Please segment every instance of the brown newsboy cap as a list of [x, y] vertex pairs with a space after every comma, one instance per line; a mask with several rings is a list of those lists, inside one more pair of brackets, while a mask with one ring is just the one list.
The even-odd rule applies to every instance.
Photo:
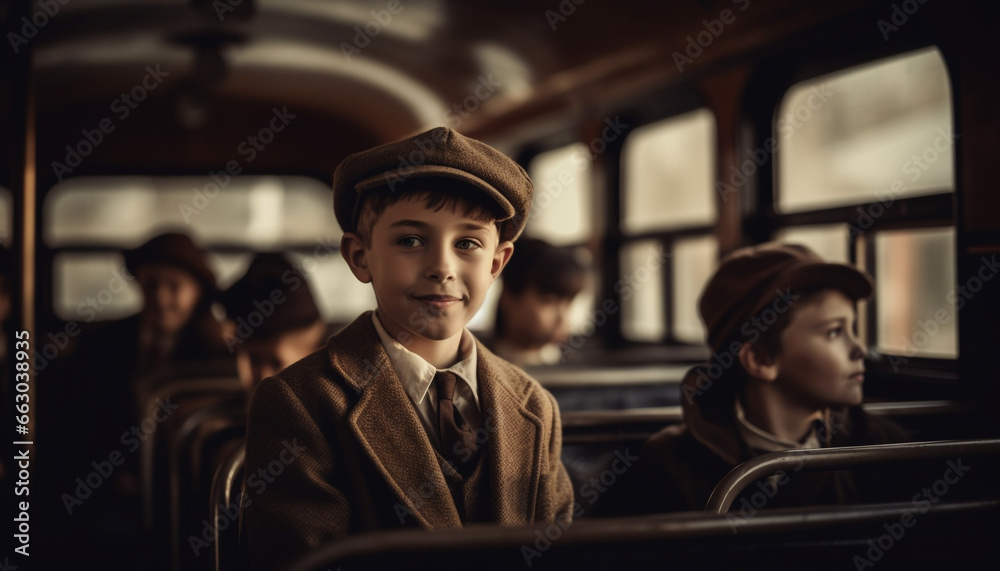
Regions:
[[220, 296], [229, 317], [236, 321], [240, 319], [250, 321], [249, 315], [260, 310], [261, 306], [269, 304], [273, 307], [272, 313], [264, 316], [264, 321], [253, 330], [256, 337], [267, 339], [314, 324], [322, 318], [305, 276], [299, 273], [285, 255], [278, 253], [259, 253], [254, 257], [245, 274]]
[[202, 286], [204, 295], [214, 296], [217, 292], [216, 280], [214, 274], [206, 264], [204, 252], [186, 234], [175, 232], [169, 232], [157, 236], [135, 249], [125, 250], [123, 253], [127, 270], [134, 275], [141, 265], [156, 263], [177, 266], [191, 274]]
[[726, 256], [703, 290], [699, 303], [699, 309], [707, 330], [707, 342], [714, 352], [720, 351], [745, 324], [790, 290], [794, 292], [814, 288], [830, 288], [840, 290], [853, 300], [868, 298], [874, 289], [871, 278], [864, 272], [850, 265], [825, 261], [805, 246], [771, 242], [736, 250]]
[[533, 185], [525, 170], [513, 160], [490, 146], [445, 127], [438, 127], [415, 136], [350, 155], [342, 161], [335, 171], [333, 181], [333, 204], [336, 217], [344, 232], [355, 232], [363, 193], [378, 187], [386, 187], [391, 191], [398, 190], [405, 181], [428, 177], [448, 178], [467, 183], [469, 187], [480, 190], [495, 201], [503, 215], [500, 220], [500, 241], [516, 239], [523, 230], [532, 201]]

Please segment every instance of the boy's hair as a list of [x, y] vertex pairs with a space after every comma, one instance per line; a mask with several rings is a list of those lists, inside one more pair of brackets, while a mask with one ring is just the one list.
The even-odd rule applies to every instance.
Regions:
[[[553, 294], [563, 298], [573, 298], [583, 290], [586, 282], [588, 268], [575, 254], [572, 249], [554, 246], [540, 239], [521, 238], [517, 244], [515, 251], [503, 272], [503, 291], [519, 295], [532, 288], [542, 294]], [[495, 328], [498, 338], [505, 334], [504, 314], [498, 304], [495, 322]]]
[[585, 284], [587, 268], [577, 257], [571, 249], [554, 246], [540, 239], [523, 238], [519, 241], [515, 251], [503, 272], [503, 288], [517, 295], [532, 288], [544, 294], [554, 294], [560, 297], [575, 297], [583, 288]]
[[[719, 380], [719, 387], [705, 392], [703, 396], [714, 393], [704, 401], [711, 406], [715, 403], [729, 405], [744, 389], [749, 380], [749, 375], [740, 362], [738, 354], [732, 353], [732, 349], [745, 343], [750, 342], [749, 349], [759, 358], [773, 359], [781, 353], [781, 337], [783, 332], [790, 324], [795, 315], [805, 306], [813, 302], [823, 290], [834, 288], [811, 287], [807, 289], [790, 291], [795, 301], [789, 304], [788, 311], [777, 312], [777, 319], [764, 330], [758, 330], [760, 335], [751, 341], [739, 330], [733, 332], [723, 344], [719, 352], [729, 352], [733, 363], [728, 367], [724, 367], [724, 371]], [[763, 311], [754, 316], [760, 320]], [[716, 361], [720, 360], [713, 355]], [[848, 291], [843, 294], [850, 295]], [[728, 362], [727, 358], [722, 360]]]
[[463, 215], [478, 221], [493, 223], [500, 233], [500, 220], [503, 215], [495, 201], [481, 192], [469, 192], [468, 185], [453, 179], [436, 177], [413, 178], [396, 185], [394, 189], [384, 186], [366, 192], [359, 207], [357, 226], [357, 233], [367, 248], [371, 248], [371, 237], [374, 226], [378, 218], [389, 206], [405, 199], [421, 199], [426, 208], [438, 211], [446, 207], [454, 209]]

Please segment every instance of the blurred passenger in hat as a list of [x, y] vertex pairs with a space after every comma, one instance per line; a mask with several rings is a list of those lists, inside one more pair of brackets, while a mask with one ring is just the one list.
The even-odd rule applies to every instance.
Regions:
[[[559, 412], [552, 396], [527, 374], [487, 350], [466, 328], [511, 256], [531, 205], [532, 183], [522, 167], [493, 148], [446, 128], [439, 128], [347, 157], [333, 175], [334, 214], [344, 231], [340, 252], [356, 279], [372, 285], [378, 305], [328, 340], [326, 347], [258, 384], [249, 414], [246, 454], [246, 473], [255, 473], [289, 453], [288, 442], [299, 442], [303, 458], [293, 462], [245, 510], [251, 560], [258, 569], [280, 568], [312, 549], [350, 533], [403, 527], [456, 528], [475, 522], [517, 526], [572, 518], [573, 488], [561, 461]], [[411, 490], [430, 490], [416, 497]]]
[[228, 316], [235, 324], [234, 332], [225, 334], [226, 344], [237, 354], [240, 379], [249, 390], [264, 378], [270, 377], [320, 348], [325, 340], [327, 329], [316, 304], [307, 279], [297, 271], [284, 255], [275, 253], [262, 253], [254, 258], [245, 274], [221, 296]]
[[[713, 353], [708, 362], [689, 371], [680, 388], [685, 423], [664, 429], [646, 441], [637, 464], [639, 482], [631, 487], [631, 498], [608, 499], [632, 505], [630, 511], [703, 510], [714, 487], [735, 465], [761, 454], [786, 450], [903, 442], [908, 437], [896, 424], [861, 411], [867, 350], [858, 335], [856, 302], [872, 295], [871, 277], [850, 265], [827, 262], [802, 245], [771, 243], [736, 250], [724, 258], [703, 291], [698, 306], [707, 330], [707, 344]], [[887, 501], [899, 487], [892, 478], [877, 478], [872, 470], [784, 474], [749, 487], [733, 505], [734, 512], [750, 504], [744, 514], [762, 508], [754, 493], [764, 493], [767, 508], [803, 505]]]
[[558, 247], [538, 239], [521, 239], [502, 276], [503, 289], [498, 304], [495, 325], [495, 335], [490, 346], [496, 354], [518, 366], [549, 365], [558, 363], [563, 359], [558, 345], [566, 341], [570, 335], [569, 316], [572, 300], [585, 288], [587, 268], [571, 249]]
[[[127, 318], [102, 323], [79, 334], [78, 343], [61, 372], [60, 387], [55, 397], [58, 422], [51, 425], [62, 428], [57, 440], [61, 445], [58, 477], [65, 479], [60, 489], [72, 492], [61, 497], [74, 529], [103, 538], [133, 539], [140, 528], [138, 434], [144, 441], [149, 420], [138, 410], [137, 393], [142, 382], [178, 366], [197, 366], [211, 360], [232, 359], [223, 340], [223, 323], [212, 314], [211, 306], [218, 293], [213, 272], [208, 268], [203, 251], [184, 233], [167, 233], [154, 237], [137, 248], [124, 252], [126, 272], [115, 271], [122, 281], [136, 284], [142, 293], [142, 310]], [[72, 494], [74, 477], [85, 477], [94, 469], [90, 463], [108, 461], [109, 454], [116, 451], [122, 455], [105, 485], [88, 499], [85, 511]], [[99, 319], [102, 306], [80, 304], [80, 312], [85, 322]]]

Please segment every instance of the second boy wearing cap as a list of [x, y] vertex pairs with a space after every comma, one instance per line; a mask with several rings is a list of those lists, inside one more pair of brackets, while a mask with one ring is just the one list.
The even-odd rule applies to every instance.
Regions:
[[[725, 258], [703, 291], [698, 307], [707, 329], [707, 343], [713, 354], [708, 363], [690, 370], [680, 387], [685, 424], [666, 428], [646, 441], [637, 463], [642, 497], [619, 501], [632, 506], [614, 506], [625, 511], [656, 512], [703, 509], [715, 485], [738, 464], [760, 454], [791, 449], [904, 442], [907, 436], [896, 424], [861, 411], [866, 350], [858, 338], [855, 302], [872, 294], [870, 277], [849, 265], [826, 262], [803, 246], [769, 243], [735, 251]], [[788, 474], [749, 487], [733, 506], [750, 514], [762, 505], [752, 494], [763, 492], [767, 508], [798, 505], [837, 504], [880, 500], [892, 493], [892, 478], [879, 479], [872, 470]]]
[[325, 348], [259, 384], [251, 404], [247, 443], [247, 474], [264, 470], [293, 444], [301, 454], [246, 508], [251, 558], [259, 568], [276, 568], [317, 546], [352, 532], [402, 527], [449, 528], [476, 522], [521, 525], [571, 517], [574, 491], [561, 461], [561, 431], [557, 406], [552, 396], [522, 371], [490, 353], [465, 327], [483, 302], [487, 290], [509, 259], [531, 203], [532, 185], [523, 168], [493, 148], [448, 129], [440, 128], [346, 158], [334, 174], [334, 210], [343, 229], [342, 254], [356, 278], [374, 288], [378, 308], [361, 316], [329, 340]]
[[261, 380], [275, 374], [321, 347], [326, 337], [327, 331], [307, 280], [282, 253], [260, 253], [255, 256], [244, 275], [224, 292], [221, 300], [230, 319], [236, 323], [235, 332], [225, 334], [227, 345], [237, 356], [237, 367], [241, 383], [250, 390]]

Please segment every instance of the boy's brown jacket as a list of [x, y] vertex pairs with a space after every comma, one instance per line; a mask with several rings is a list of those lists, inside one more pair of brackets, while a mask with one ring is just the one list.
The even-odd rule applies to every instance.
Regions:
[[[326, 347], [260, 383], [252, 400], [247, 434], [245, 515], [252, 563], [261, 570], [283, 566], [309, 550], [351, 532], [412, 526], [430, 529], [463, 526], [430, 441], [381, 344], [368, 311], [329, 340]], [[493, 355], [477, 341], [478, 361], [477, 375], [484, 425], [476, 437], [485, 443], [487, 476], [482, 493], [488, 493], [493, 522], [506, 527], [548, 521], [571, 514], [573, 499], [572, 485], [561, 462], [561, 430], [557, 405], [551, 395], [521, 370]]]

